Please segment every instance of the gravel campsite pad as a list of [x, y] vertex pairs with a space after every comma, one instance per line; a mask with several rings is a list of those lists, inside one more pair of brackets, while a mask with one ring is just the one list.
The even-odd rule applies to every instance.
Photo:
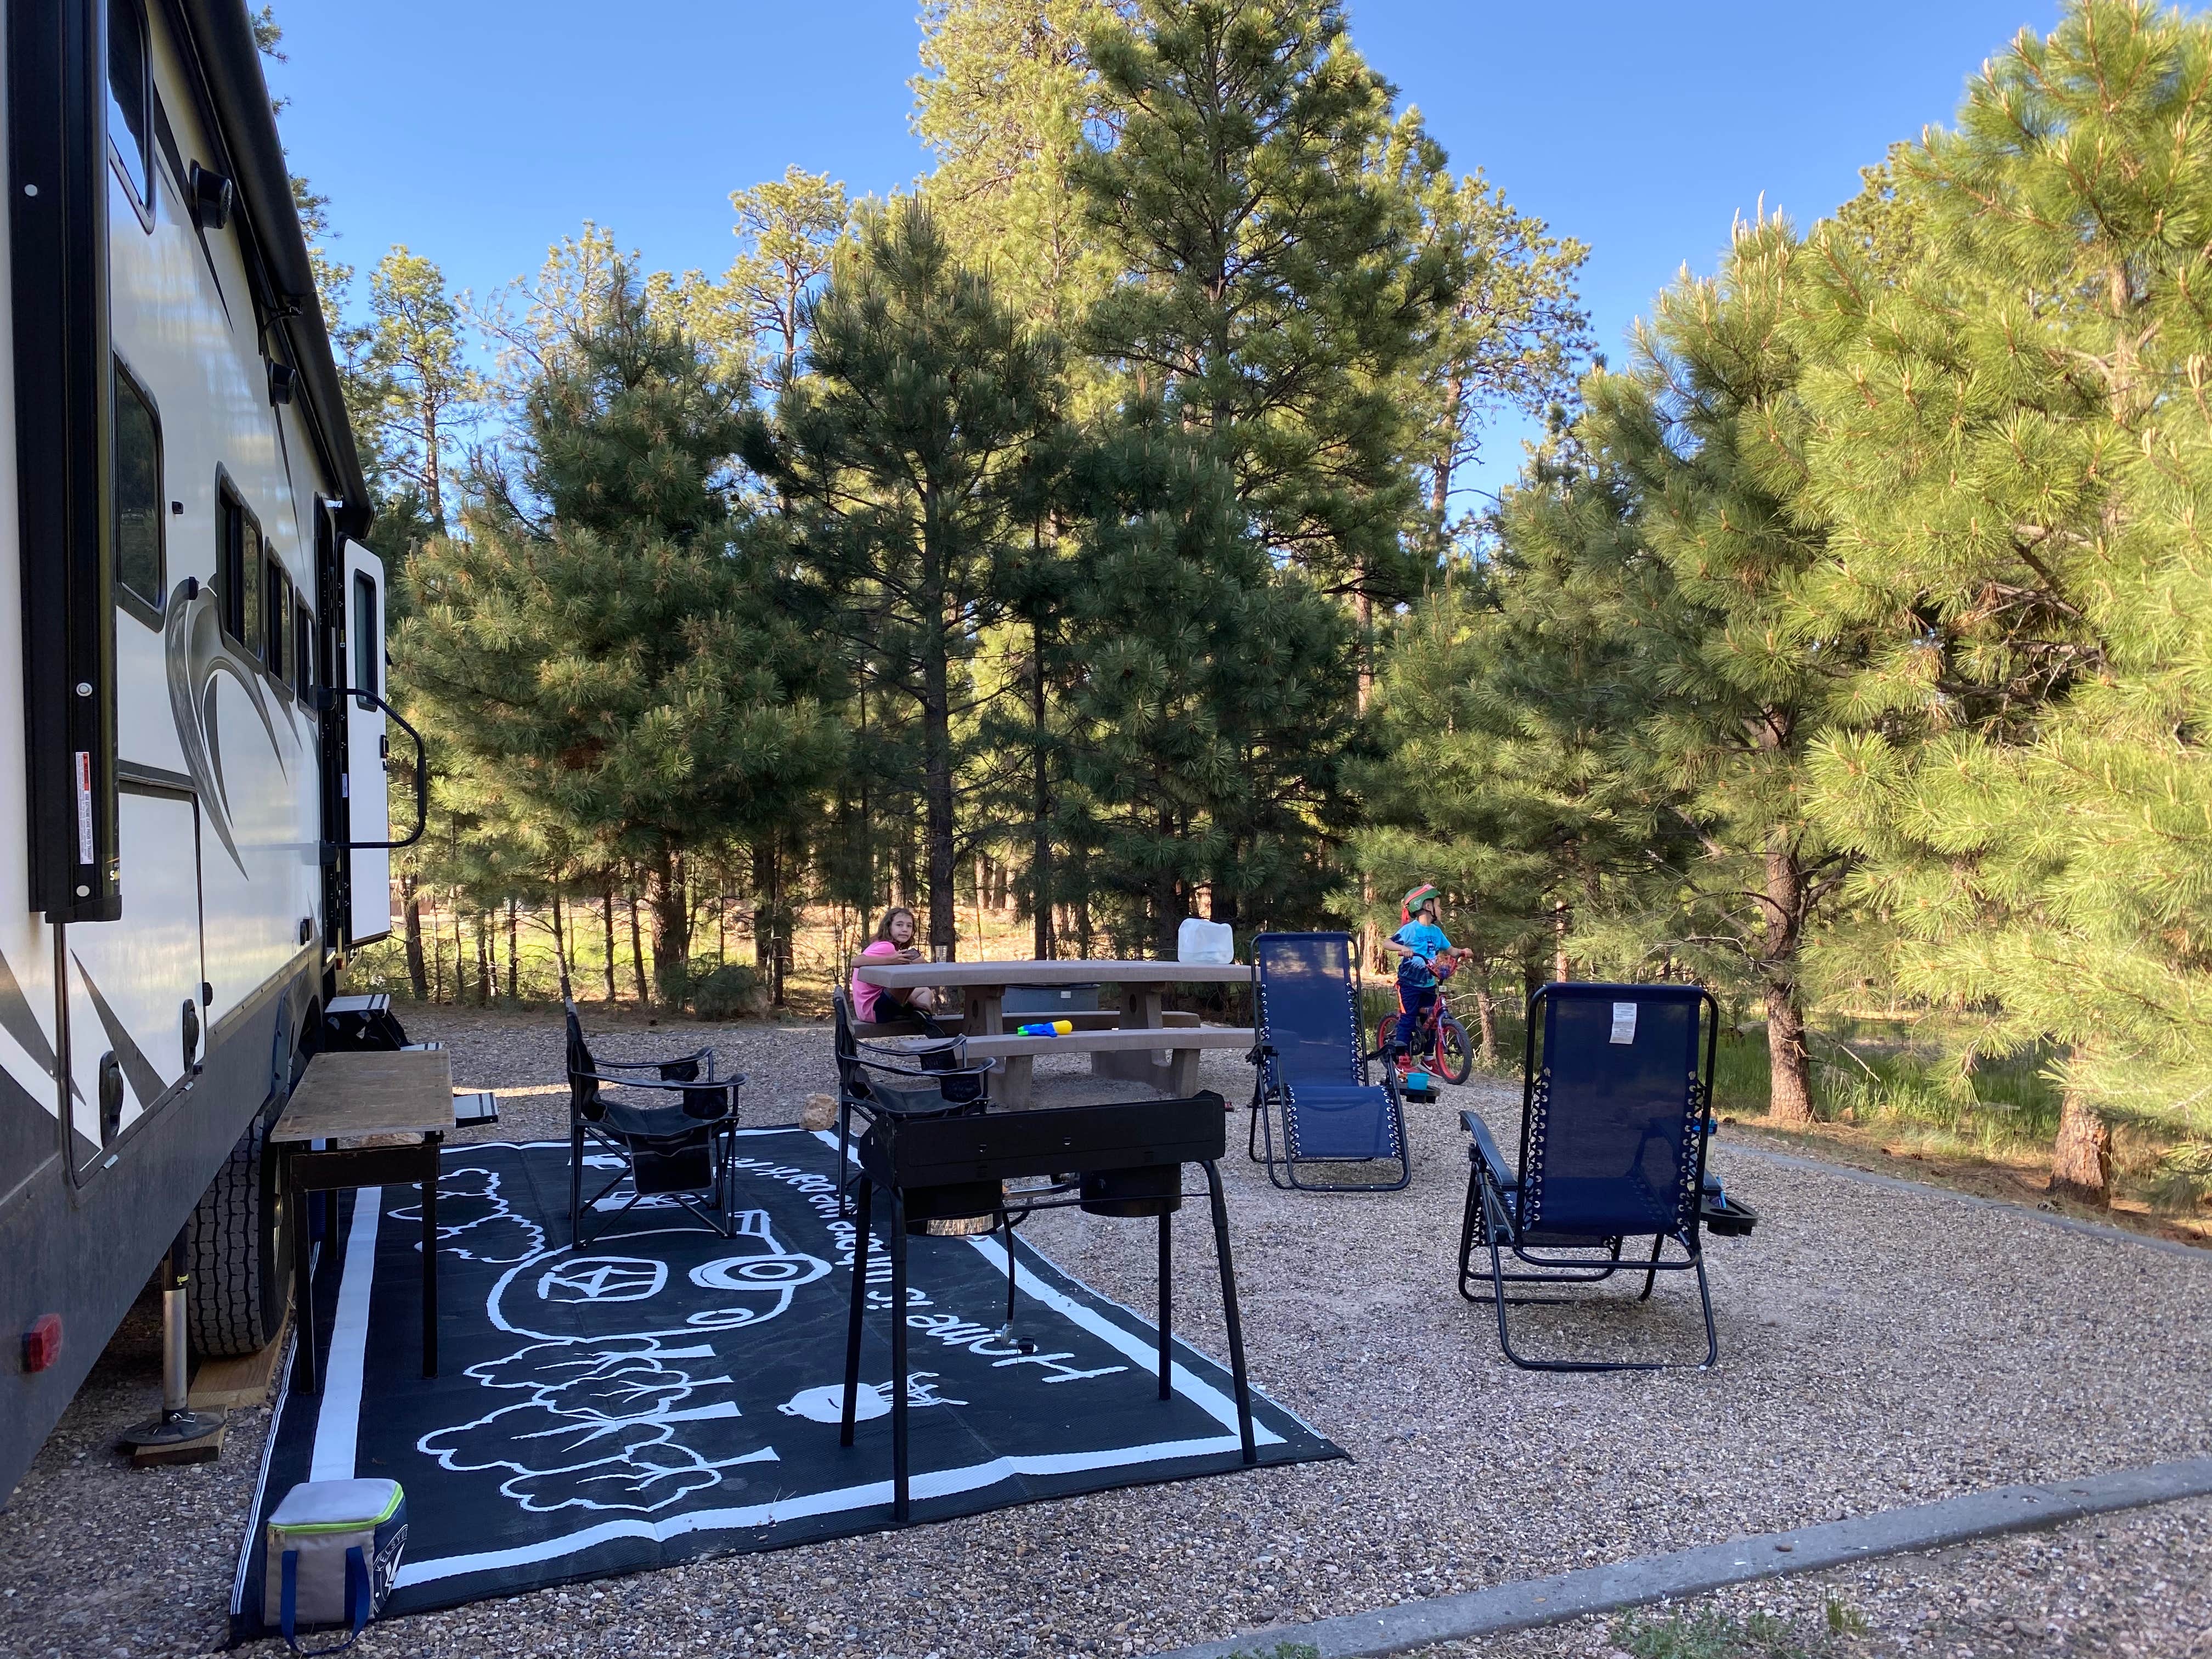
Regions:
[[[1143, 1653], [1239, 1632], [1911, 1504], [2010, 1482], [2058, 1479], [2212, 1452], [2202, 1380], [2212, 1368], [2212, 1254], [2200, 1260], [2051, 1226], [2032, 1213], [1871, 1186], [1716, 1145], [1712, 1167], [1765, 1218], [1748, 1241], [1715, 1240], [1710, 1254], [1722, 1360], [1716, 1370], [1590, 1376], [1516, 1371], [1502, 1358], [1490, 1314], [1460, 1299], [1451, 1273], [1468, 1166], [1458, 1111], [1478, 1105], [1510, 1144], [1518, 1093], [1487, 1085], [1411, 1109], [1412, 1188], [1380, 1197], [1278, 1193], [1238, 1152], [1224, 1167], [1252, 1371], [1275, 1400], [1352, 1454], [1350, 1460], [1085, 1496], [933, 1525], [500, 1599], [371, 1628], [358, 1648], [366, 1656], [801, 1654], [952, 1659], [1049, 1652]], [[196, 1655], [217, 1644], [267, 1413], [236, 1412], [222, 1462], [200, 1469], [131, 1472], [112, 1449], [112, 1435], [153, 1403], [154, 1346], [141, 1309], [0, 1516], [0, 1653]], [[2021, 1595], [1941, 1651], [2083, 1652], [2091, 1631], [2114, 1650], [2173, 1654], [2170, 1583], [2205, 1565], [2203, 1506], [2177, 1505], [1825, 1577], [1856, 1584], [1874, 1574], [1954, 1631], [2021, 1583], [2020, 1562], [2042, 1560], [2083, 1589]], [[448, 1042], [457, 1084], [502, 1090], [501, 1139], [564, 1133], [558, 1019], [412, 1012], [410, 1035]], [[787, 1120], [831, 1079], [825, 1026], [611, 1030], [599, 1045], [611, 1058], [708, 1040], [748, 1075], [747, 1121]], [[1148, 1231], [1067, 1211], [1035, 1218], [1029, 1237], [1069, 1273], [1145, 1314], [1153, 1300]], [[1693, 1287], [1676, 1278], [1644, 1310], [1533, 1311], [1532, 1332], [1569, 1343], [1699, 1344]], [[1206, 1252], [1177, 1251], [1177, 1328], [1199, 1347], [1223, 1352], [1218, 1297]], [[1590, 1651], [1609, 1628], [1602, 1621], [1514, 1638], [1528, 1654]], [[1072, 1102], [1101, 1094], [1074, 1059], [1039, 1062], [1044, 1099]], [[1729, 1592], [1728, 1606], [1821, 1607], [1818, 1580]], [[1875, 1634], [1842, 1641], [1897, 1650], [1883, 1593], [1848, 1589]], [[1249, 1068], [1216, 1054], [1201, 1080], [1239, 1103], [1249, 1096]]]

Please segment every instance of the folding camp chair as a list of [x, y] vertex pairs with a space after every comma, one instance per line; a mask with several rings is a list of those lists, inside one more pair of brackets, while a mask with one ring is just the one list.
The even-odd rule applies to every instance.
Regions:
[[[1382, 1086], [1370, 1085], [1367, 1065], [1378, 1055], [1362, 1050], [1359, 992], [1348, 933], [1269, 933], [1254, 939], [1256, 1043], [1251, 1055], [1256, 1070], [1248, 1154], [1266, 1164], [1271, 1182], [1279, 1188], [1311, 1191], [1392, 1191], [1405, 1188], [1411, 1179], [1402, 1109], [1394, 1066], [1383, 1066]], [[1361, 1181], [1308, 1179], [1302, 1171], [1310, 1165], [1396, 1164], [1395, 1179]]]
[[[671, 1058], [632, 1061], [600, 1060], [593, 1055], [584, 1038], [575, 1004], [569, 1002], [566, 1012], [567, 1063], [571, 1108], [571, 1243], [580, 1249], [592, 1240], [583, 1222], [627, 1178], [635, 1190], [615, 1213], [624, 1214], [647, 1199], [671, 1201], [721, 1237], [732, 1237], [731, 1154], [743, 1073], [718, 1079], [711, 1048]], [[586, 1200], [584, 1193], [584, 1169], [588, 1148], [612, 1154], [621, 1166], [613, 1178]], [[638, 1091], [633, 1098], [608, 1099], [605, 1090]]]
[[[854, 1114], [860, 1113], [866, 1125], [884, 1112], [908, 1116], [980, 1112], [985, 1109], [988, 1073], [996, 1065], [994, 1059], [969, 1063], [961, 1037], [944, 1037], [908, 1048], [862, 1041], [854, 1036], [848, 994], [842, 988], [833, 991], [834, 1048], [838, 1079], [838, 1161], [841, 1209], [848, 1203], [859, 1175], [850, 1158]], [[919, 1013], [911, 1024], [915, 1035], [931, 1036], [933, 1022]]]
[[[1756, 1212], [1725, 1200], [1703, 1176], [1718, 1012], [1711, 995], [1697, 986], [1557, 983], [1543, 986], [1528, 1001], [1518, 1174], [1509, 1169], [1488, 1127], [1474, 1112], [1464, 1113], [1472, 1165], [1459, 1255], [1459, 1290], [1470, 1301], [1495, 1304], [1502, 1347], [1516, 1366], [1564, 1371], [1674, 1369], [1673, 1363], [1529, 1359], [1514, 1348], [1506, 1311], [1509, 1303], [1561, 1302], [1564, 1297], [1508, 1297], [1508, 1285], [1559, 1286], [1601, 1282], [1622, 1269], [1644, 1274], [1639, 1301], [1649, 1298], [1659, 1272], [1693, 1272], [1698, 1288], [1708, 1346], [1700, 1370], [1717, 1360], [1717, 1346], [1700, 1235], [1701, 1221], [1717, 1231], [1747, 1232]], [[1624, 1242], [1652, 1238], [1650, 1260], [1622, 1261]], [[1488, 1274], [1474, 1267], [1476, 1249], [1489, 1249]]]

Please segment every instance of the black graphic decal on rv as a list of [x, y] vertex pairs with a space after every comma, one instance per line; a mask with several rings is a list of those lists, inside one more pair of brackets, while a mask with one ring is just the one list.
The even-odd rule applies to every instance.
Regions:
[[141, 1107], [149, 1107], [164, 1093], [167, 1085], [131, 1036], [123, 1021], [116, 1015], [81, 960], [73, 951], [71, 957], [112, 1050]]
[[[217, 680], [226, 674], [238, 684], [258, 714], [281, 772], [289, 775], [270, 702], [257, 665], [237, 650], [222, 633], [216, 592], [202, 585], [191, 593], [182, 582], [170, 597], [165, 631], [165, 665], [174, 721], [187, 769], [199, 790], [202, 812], [242, 876], [247, 874], [232, 834], [232, 815], [223, 776], [222, 747], [216, 713]], [[291, 712], [280, 707], [289, 729], [292, 723]]]
[[[30, 1006], [9, 963], [0, 955], [0, 1030], [4, 1030], [51, 1079], [56, 1073], [58, 1064], [56, 1053]], [[82, 1092], [72, 1079], [70, 1089], [73, 1097], [82, 1100]]]

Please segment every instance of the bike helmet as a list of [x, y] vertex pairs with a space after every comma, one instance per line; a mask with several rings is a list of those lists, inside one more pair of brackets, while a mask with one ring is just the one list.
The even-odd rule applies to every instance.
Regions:
[[1433, 885], [1424, 883], [1410, 890], [1401, 901], [1401, 922], [1410, 922], [1421, 906], [1431, 899], [1440, 899], [1442, 894]]

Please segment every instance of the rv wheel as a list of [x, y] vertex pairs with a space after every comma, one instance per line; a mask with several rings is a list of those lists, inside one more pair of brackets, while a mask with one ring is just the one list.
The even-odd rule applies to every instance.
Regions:
[[283, 1217], [276, 1183], [276, 1159], [264, 1156], [267, 1123], [258, 1118], [237, 1144], [200, 1200], [189, 1224], [192, 1275], [188, 1289], [188, 1332], [193, 1350], [210, 1358], [255, 1353], [277, 1335], [285, 1305], [286, 1276]]

